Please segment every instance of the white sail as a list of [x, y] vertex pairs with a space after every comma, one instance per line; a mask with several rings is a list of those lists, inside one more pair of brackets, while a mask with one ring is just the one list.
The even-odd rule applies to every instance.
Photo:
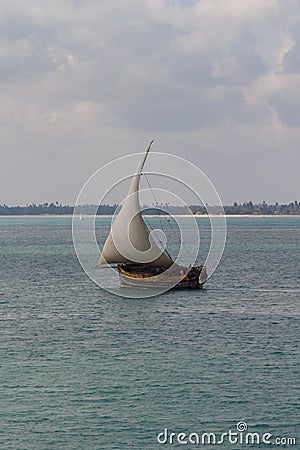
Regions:
[[105, 243], [99, 260], [98, 265], [116, 263], [139, 263], [151, 266], [169, 267], [173, 264], [173, 260], [164, 252], [158, 247], [144, 222], [140, 211], [139, 198], [139, 184], [142, 171], [148, 154], [153, 141], [152, 140], [149, 146], [141, 160], [134, 176], [127, 196], [118, 215], [117, 215], [113, 224], [109, 235]]

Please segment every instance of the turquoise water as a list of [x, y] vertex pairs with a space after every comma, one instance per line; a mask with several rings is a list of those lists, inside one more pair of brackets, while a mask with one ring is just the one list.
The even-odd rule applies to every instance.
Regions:
[[[153, 298], [137, 299], [117, 297], [102, 290], [92, 283], [82, 270], [73, 251], [70, 218], [0, 218], [1, 287], [0, 292], [1, 324], [0, 449], [121, 449], [200, 448], [204, 446], [157, 443], [157, 435], [166, 428], [175, 433], [220, 433], [235, 430], [237, 422], [245, 421], [250, 431], [282, 437], [296, 437], [299, 424], [299, 304], [300, 290], [299, 267], [300, 241], [299, 236], [300, 218], [228, 218], [228, 238], [225, 253], [218, 269], [203, 291], [172, 291]], [[249, 445], [237, 445], [226, 443], [219, 448], [259, 448]]]

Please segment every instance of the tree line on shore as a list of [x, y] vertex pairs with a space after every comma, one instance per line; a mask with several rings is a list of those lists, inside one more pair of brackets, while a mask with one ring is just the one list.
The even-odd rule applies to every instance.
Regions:
[[[264, 201], [260, 203], [255, 204], [251, 201], [239, 204], [235, 202], [231, 205], [224, 205], [225, 214], [239, 215], [243, 214], [256, 215], [296, 215], [300, 214], [300, 202], [296, 201], [286, 204], [268, 204]], [[9, 206], [5, 204], [0, 205], [0, 215], [68, 215], [73, 214], [74, 206], [70, 205], [61, 205], [57, 202], [38, 204], [28, 204], [21, 206]], [[158, 214], [166, 211], [170, 214], [187, 214], [191, 212], [194, 214], [207, 214], [207, 210], [210, 213], [220, 213], [220, 208], [206, 205], [190, 205], [189, 207], [181, 206], [174, 206], [167, 204], [159, 204], [157, 203], [150, 206], [143, 205], [144, 214]], [[118, 206], [117, 204], [112, 205], [104, 204], [99, 206], [93, 205], [82, 205], [77, 208], [76, 212], [83, 214], [93, 214], [97, 208], [97, 215], [110, 215], [114, 214]]]

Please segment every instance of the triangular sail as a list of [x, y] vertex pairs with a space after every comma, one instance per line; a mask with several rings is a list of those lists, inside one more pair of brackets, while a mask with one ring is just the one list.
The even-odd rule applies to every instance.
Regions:
[[131, 183], [130, 189], [119, 213], [116, 217], [111, 229], [110, 233], [105, 243], [99, 261], [97, 265], [117, 263], [138, 263], [150, 266], [168, 267], [173, 264], [173, 260], [164, 252], [160, 249], [154, 241], [146, 225], [143, 220], [140, 210], [139, 199], [139, 184], [141, 175], [145, 162], [153, 141], [152, 140], [140, 162]]

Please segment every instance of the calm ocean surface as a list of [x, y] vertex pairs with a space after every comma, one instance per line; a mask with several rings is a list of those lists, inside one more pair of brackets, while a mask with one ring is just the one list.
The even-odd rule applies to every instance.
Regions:
[[[171, 432], [197, 433], [212, 432], [218, 434], [236, 430], [237, 421], [248, 423], [248, 431], [271, 434], [275, 437], [296, 437], [299, 429], [299, 311], [300, 283], [299, 273], [300, 247], [300, 218], [229, 218], [227, 246], [219, 267], [203, 291], [172, 291], [153, 298], [137, 299], [117, 297], [100, 289], [86, 276], [78, 262], [73, 249], [70, 218], [1, 218], [0, 223], [1, 284], [0, 291], [1, 324], [0, 449], [118, 449], [201, 448], [201, 445], [158, 444], [156, 436], [166, 428]], [[219, 448], [259, 448], [249, 445], [234, 445], [227, 442]], [[107, 228], [107, 219], [100, 219], [100, 227]], [[300, 438], [298, 434], [298, 446], [278, 446], [286, 448], [300, 448]]]

